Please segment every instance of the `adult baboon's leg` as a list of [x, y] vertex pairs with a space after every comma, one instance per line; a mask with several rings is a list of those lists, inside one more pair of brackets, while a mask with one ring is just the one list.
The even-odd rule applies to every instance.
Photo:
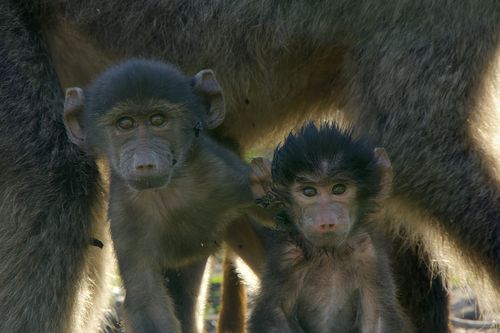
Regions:
[[234, 259], [235, 254], [241, 258], [257, 276], [261, 275], [263, 271], [265, 262], [265, 245], [257, 230], [253, 221], [248, 216], [243, 216], [229, 226], [226, 232], [225, 242], [230, 248], [227, 249], [224, 265], [224, 277], [222, 287], [221, 313], [219, 314], [218, 333], [233, 332], [245, 332], [246, 306], [246, 289], [236, 270]]
[[[18, 10], [19, 1], [0, 1], [0, 237], [0, 332], [96, 332], [101, 321], [94, 315], [103, 313], [101, 298], [104, 278], [103, 270], [112, 266], [103, 264], [111, 249], [106, 230], [105, 220], [99, 220], [103, 193], [98, 183], [98, 172], [95, 163], [86, 157], [67, 139], [62, 121], [63, 96], [45, 46], [40, 37], [38, 24], [35, 19], [24, 15]], [[105, 244], [103, 249], [91, 245], [93, 237]]]
[[246, 295], [246, 289], [243, 282], [237, 272], [233, 256], [230, 249], [226, 249], [225, 259], [223, 265], [223, 273], [221, 303], [221, 308], [218, 321], [217, 330], [218, 333], [241, 333], [246, 332], [245, 326], [246, 314], [247, 309], [246, 304], [247, 300]]
[[398, 293], [401, 304], [408, 314], [417, 332], [449, 332], [449, 300], [446, 285], [445, 277], [435, 273], [431, 272], [430, 268], [432, 264], [430, 256], [422, 254], [421, 244], [417, 244], [413, 246], [408, 246], [407, 241], [403, 235], [402, 238], [397, 237], [393, 240], [392, 265], [395, 281], [398, 287]]
[[[359, 125], [360, 131], [373, 137], [378, 143], [386, 148], [394, 168], [394, 197], [410, 203], [438, 222], [445, 233], [469, 258], [468, 263], [477, 263], [478, 268], [485, 268], [496, 285], [500, 287], [500, 196], [499, 185], [489, 159], [484, 153], [484, 148], [474, 138], [481, 129], [474, 127], [474, 117], [481, 115], [482, 93], [487, 85], [486, 79], [497, 54], [500, 31], [500, 16], [494, 2], [486, 2], [470, 8], [469, 15], [484, 18], [475, 20], [475, 25], [467, 25], [464, 17], [451, 16], [444, 20], [435, 18], [434, 8], [427, 8], [434, 16], [434, 23], [414, 22], [403, 29], [380, 25], [373, 38], [353, 47], [353, 59], [346, 68], [351, 80], [347, 108]], [[408, 265], [400, 266], [401, 274], [406, 273], [405, 293], [415, 293], [416, 297], [410, 297], [405, 303], [413, 302], [409, 310], [415, 311], [412, 316], [434, 324], [421, 332], [438, 332], [445, 329], [443, 324], [448, 314], [441, 305], [446, 297], [442, 282], [427, 272], [426, 257], [419, 261], [407, 250], [395, 264], [403, 263], [405, 258], [418, 266], [412, 270]], [[414, 212], [401, 210], [403, 225]], [[419, 221], [420, 229], [431, 228], [426, 219]], [[453, 28], [442, 28], [453, 21]], [[490, 6], [491, 12], [485, 11], [483, 6]], [[430, 289], [422, 289], [426, 284]]]

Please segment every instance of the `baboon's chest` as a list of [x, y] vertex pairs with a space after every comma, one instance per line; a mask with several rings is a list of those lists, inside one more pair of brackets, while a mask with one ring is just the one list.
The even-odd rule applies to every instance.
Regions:
[[328, 258], [330, 262], [326, 263], [322, 260], [317, 262], [313, 262], [306, 277], [299, 297], [297, 309], [299, 320], [307, 332], [325, 332], [354, 333], [359, 332], [360, 297], [358, 281], [348, 262], [332, 262], [333, 258]]
[[244, 207], [251, 203], [239, 197], [235, 191], [233, 196], [231, 191], [220, 191], [212, 193], [174, 193], [157, 198], [155, 202], [151, 202], [153, 214], [151, 218], [154, 225], [159, 225], [158, 232], [155, 236], [157, 249], [161, 249], [160, 258], [163, 265], [169, 267], [182, 265], [191, 261], [203, 258], [215, 252], [220, 246], [228, 224], [242, 214]]
[[170, 261], [177, 263], [184, 260], [189, 261], [198, 258], [205, 257], [213, 253], [221, 246], [225, 232], [226, 227], [241, 214], [237, 208], [225, 205], [208, 211], [202, 209], [198, 210], [194, 207], [190, 209], [180, 211], [172, 215], [170, 219], [163, 222], [169, 226], [164, 229], [162, 237], [162, 245], [165, 262], [168, 265]]

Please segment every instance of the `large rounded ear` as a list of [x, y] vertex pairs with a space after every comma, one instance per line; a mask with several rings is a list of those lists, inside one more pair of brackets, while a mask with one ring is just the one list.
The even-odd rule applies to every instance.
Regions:
[[377, 167], [379, 170], [379, 174], [381, 178], [381, 190], [379, 193], [379, 199], [384, 199], [391, 195], [392, 190], [393, 176], [393, 171], [391, 163], [386, 151], [384, 148], [378, 147], [374, 149], [374, 153]]
[[85, 139], [85, 135], [82, 127], [80, 123], [80, 116], [83, 111], [84, 107], [84, 95], [82, 89], [77, 87], [72, 88], [68, 88], [65, 95], [64, 112], [63, 119], [66, 129], [67, 134], [71, 142], [72, 142], [79, 146], [83, 146]]
[[225, 111], [224, 100], [221, 86], [216, 79], [214, 71], [210, 69], [205, 69], [196, 74], [193, 78], [193, 90], [197, 95], [201, 96], [208, 106], [206, 113], [204, 116], [204, 122], [207, 128], [212, 129], [217, 127], [223, 122], [225, 115]]

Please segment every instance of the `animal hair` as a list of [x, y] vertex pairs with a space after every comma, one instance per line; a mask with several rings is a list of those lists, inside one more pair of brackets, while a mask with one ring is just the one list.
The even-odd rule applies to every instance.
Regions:
[[[446, 276], [429, 274], [428, 266], [445, 263], [437, 258], [421, 256], [409, 246], [421, 247], [413, 228], [431, 230], [436, 223], [446, 238], [464, 254], [453, 268], [458, 271], [465, 260], [476, 271], [485, 271], [495, 290], [500, 286], [499, 237], [498, 155], [492, 144], [498, 131], [495, 115], [498, 102], [498, 89], [500, 16], [498, 0], [468, 1], [318, 1], [213, 1], [202, 3], [193, 0], [147, 1], [24, 1], [6, 0], [0, 2], [0, 86], [1, 180], [0, 269], [0, 331], [35, 331], [68, 332], [70, 318], [86, 321], [75, 312], [77, 285], [87, 278], [103, 281], [86, 273], [91, 271], [102, 277], [110, 266], [104, 256], [96, 263], [89, 259], [87, 243], [96, 224], [107, 226], [104, 218], [96, 220], [90, 212], [100, 207], [99, 176], [93, 160], [67, 142], [60, 117], [63, 88], [87, 85], [100, 71], [124, 57], [146, 57], [170, 61], [191, 73], [205, 67], [215, 68], [224, 91], [228, 114], [217, 135], [244, 152], [261, 144], [274, 142], [306, 119], [319, 119], [339, 113], [347, 123], [356, 123], [359, 131], [387, 150], [395, 172], [394, 199], [400, 203], [397, 216], [388, 217], [388, 228], [395, 227], [408, 237], [395, 237], [394, 259], [405, 278], [399, 281], [412, 291], [402, 297], [422, 332], [448, 332]], [[100, 292], [96, 291], [84, 304], [100, 317]], [[52, 272], [34, 268], [42, 264]], [[248, 251], [254, 243], [247, 243], [242, 248]], [[242, 240], [255, 238], [240, 234]]]
[[[345, 174], [353, 179], [359, 180], [361, 187], [360, 196], [372, 196], [378, 192], [380, 184], [371, 181], [377, 173], [373, 148], [366, 140], [352, 137], [352, 129], [340, 129], [335, 123], [323, 123], [318, 127], [313, 123], [309, 123], [294, 133], [290, 133], [282, 144], [276, 148], [273, 158], [272, 171], [273, 184], [289, 186], [296, 180], [296, 176], [302, 174], [314, 174], [321, 172], [320, 176], [335, 176], [332, 172]], [[327, 162], [328, 170], [322, 170], [321, 165]]]

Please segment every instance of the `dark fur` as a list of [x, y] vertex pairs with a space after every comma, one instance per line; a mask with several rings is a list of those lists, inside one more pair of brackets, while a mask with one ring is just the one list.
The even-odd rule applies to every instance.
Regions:
[[[261, 288], [249, 324], [251, 332], [335, 332], [358, 333], [362, 332], [407, 333], [412, 331], [398, 303], [396, 290], [387, 253], [387, 241], [381, 236], [372, 223], [373, 216], [379, 211], [384, 180], [371, 146], [363, 140], [353, 138], [350, 131], [342, 131], [334, 125], [322, 125], [319, 129], [313, 124], [309, 124], [294, 134], [290, 134], [282, 145], [275, 150], [272, 168], [272, 187], [277, 201], [284, 205], [284, 211], [279, 214], [279, 224], [282, 230], [264, 232], [270, 249]], [[298, 225], [303, 217], [295, 215], [297, 203], [291, 196], [292, 188], [298, 176], [303, 174], [321, 177], [322, 181], [333, 179], [341, 173], [356, 190], [356, 195], [350, 209], [355, 212], [355, 220], [350, 222], [346, 243], [331, 243], [326, 247], [319, 247], [309, 240]], [[369, 326], [362, 328], [363, 323], [371, 322], [370, 315], [372, 309], [379, 312], [373, 320], [380, 320], [383, 326], [380, 331]], [[326, 173], [321, 167], [327, 160], [328, 166]]]
[[[1, 151], [1, 197], [0, 286], [0, 331], [38, 331], [65, 332], [69, 318], [76, 313], [71, 301], [78, 299], [74, 286], [88, 277], [88, 266], [96, 273], [109, 266], [90, 260], [94, 248], [87, 247], [87, 238], [95, 236], [92, 227], [105, 224], [90, 218], [90, 210], [101, 200], [93, 194], [98, 182], [95, 166], [65, 141], [60, 115], [62, 104], [61, 87], [84, 86], [108, 64], [127, 56], [148, 56], [171, 61], [192, 72], [207, 66], [216, 70], [225, 89], [228, 114], [219, 134], [246, 149], [310, 117], [326, 114], [339, 105], [348, 121], [358, 121], [360, 131], [370, 135], [389, 152], [395, 172], [395, 199], [405, 207], [389, 218], [407, 229], [405, 233], [415, 239], [414, 225], [431, 228], [428, 217], [435, 218], [448, 236], [480, 268], [486, 270], [496, 286], [500, 285], [500, 238], [498, 181], [494, 178], [489, 154], [478, 143], [470, 126], [473, 117], [490, 115], [480, 104], [499, 44], [500, 18], [497, 0], [474, 1], [329, 1], [310, 3], [299, 1], [236, 2], [216, 1], [201, 5], [194, 1], [171, 1], [167, 2], [103, 1], [67, 2], [6, 0], [0, 3]], [[408, 291], [403, 303], [410, 306], [412, 318], [420, 321], [419, 332], [446, 332], [448, 320], [442, 276], [429, 273], [430, 259], [403, 241], [405, 254], [396, 264]], [[91, 296], [88, 308], [101, 312], [95, 297]], [[38, 241], [30, 242], [32, 230], [40, 230]], [[60, 251], [53, 251], [54, 244], [58, 244]], [[422, 278], [414, 279], [416, 270]]]
[[365, 140], [353, 138], [351, 130], [341, 130], [336, 124], [322, 124], [319, 128], [311, 122], [299, 130], [296, 134], [290, 133], [282, 145], [275, 150], [272, 167], [272, 177], [275, 191], [279, 194], [282, 199], [288, 199], [289, 189], [298, 174], [302, 173], [313, 174], [320, 174], [319, 166], [322, 160], [331, 161], [335, 166], [330, 172], [330, 176], [341, 171], [356, 181], [358, 188], [358, 199], [363, 201], [363, 205], [369, 212], [375, 203], [375, 199], [380, 188], [377, 168], [374, 162], [375, 160], [373, 149]]
[[[33, 31], [37, 26], [33, 19], [24, 15], [8, 2], [0, 2], [1, 25], [0, 30], [0, 130], [2, 134], [0, 149], [2, 157], [0, 161], [0, 287], [0, 332], [65, 332], [80, 331], [81, 327], [97, 327], [104, 313], [103, 305], [108, 305], [106, 275], [112, 267], [109, 263], [112, 259], [110, 255], [111, 244], [106, 233], [108, 227], [103, 214], [104, 197], [95, 162], [84, 155], [75, 146], [68, 143], [61, 116], [63, 97], [56, 75], [50, 63], [50, 58], [44, 43]], [[104, 243], [103, 249], [90, 245], [94, 237]], [[85, 297], [93, 301], [90, 307], [84, 304]], [[10, 22], [6, 27], [4, 19]]]
[[[111, 178], [109, 207], [112, 235], [120, 270], [126, 291], [125, 306], [127, 328], [137, 333], [170, 332], [197, 332], [196, 307], [206, 260], [221, 244], [227, 225], [236, 218], [243, 215], [244, 209], [253, 205], [253, 198], [250, 188], [249, 168], [232, 152], [215, 143], [197, 124], [206, 124], [224, 108], [217, 109], [211, 100], [222, 97], [221, 91], [212, 89], [207, 96], [203, 85], [216, 79], [188, 78], [174, 68], [162, 63], [142, 60], [130, 60], [107, 70], [86, 90], [83, 109], [72, 108], [70, 92], [67, 98], [65, 119], [70, 135], [82, 134], [84, 147], [108, 160], [111, 166]], [[134, 119], [137, 127], [128, 130], [117, 127], [122, 116]], [[162, 114], [166, 120], [161, 126], [152, 125], [151, 117]], [[146, 173], [136, 165], [155, 165], [155, 169]], [[74, 113], [83, 132], [74, 132]]]

